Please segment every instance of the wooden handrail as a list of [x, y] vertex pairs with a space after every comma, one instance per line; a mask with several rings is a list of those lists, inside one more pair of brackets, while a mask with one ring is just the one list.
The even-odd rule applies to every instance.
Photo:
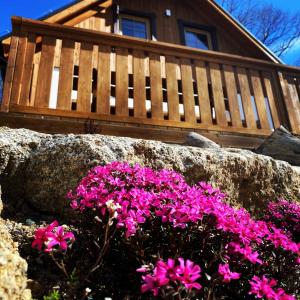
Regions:
[[141, 50], [147, 50], [153, 52], [165, 52], [170, 55], [181, 56], [193, 59], [199, 58], [200, 55], [204, 59], [219, 59], [222, 63], [229, 62], [244, 63], [264, 67], [275, 67], [281, 70], [300, 73], [300, 68], [292, 66], [284, 65], [253, 58], [207, 50], [201, 50], [185, 46], [177, 45], [169, 43], [147, 40], [126, 36], [81, 28], [75, 28], [71, 26], [50, 23], [14, 16], [12, 19], [13, 30], [15, 26], [17, 30], [43, 35], [50, 35], [59, 38], [71, 38], [78, 41], [108, 43], [114, 46], [121, 46], [133, 48], [137, 48]]

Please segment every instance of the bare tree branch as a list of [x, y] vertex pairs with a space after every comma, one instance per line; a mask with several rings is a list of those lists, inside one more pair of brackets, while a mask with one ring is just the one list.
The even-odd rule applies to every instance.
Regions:
[[276, 54], [280, 57], [292, 48], [297, 40], [300, 39], [300, 11], [294, 12], [294, 13], [285, 11], [281, 9], [277, 8], [270, 4], [265, 4], [256, 0], [243, 0], [241, 6], [241, 1], [237, 0], [219, 0], [220, 4], [229, 12], [234, 16], [251, 32], [262, 42], [272, 50]]

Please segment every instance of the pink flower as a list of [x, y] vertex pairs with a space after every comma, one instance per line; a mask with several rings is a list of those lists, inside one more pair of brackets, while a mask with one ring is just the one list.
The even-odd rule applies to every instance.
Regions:
[[67, 240], [71, 241], [75, 240], [74, 234], [71, 232], [64, 232], [64, 230], [63, 226], [58, 226], [54, 234], [53, 232], [52, 232], [48, 234], [48, 238], [49, 240], [47, 243], [47, 252], [52, 250], [54, 246], [58, 245], [61, 250], [66, 251], [68, 247], [68, 245]]
[[253, 294], [257, 296], [259, 298], [264, 298], [272, 300], [295, 300], [296, 298], [292, 296], [286, 294], [284, 290], [280, 288], [276, 290], [272, 289], [277, 285], [277, 281], [273, 279], [267, 279], [264, 275], [261, 280], [258, 276], [254, 276], [251, 281], [249, 281], [251, 288], [249, 294]]
[[[200, 289], [201, 285], [195, 281], [202, 276], [200, 274], [201, 270], [200, 267], [189, 260], [185, 261], [181, 258], [178, 259], [180, 265], [176, 265], [176, 260], [168, 258], [167, 262], [160, 260], [157, 262], [152, 274], [148, 274], [141, 277], [144, 281], [141, 287], [142, 294], [148, 291], [152, 291], [153, 295], [156, 296], [159, 294], [160, 289], [167, 285], [171, 287], [173, 283], [177, 287], [182, 284], [187, 290], [196, 289]], [[149, 271], [148, 266], [143, 266], [136, 271], [143, 273]]]
[[46, 227], [43, 228], [43, 227], [36, 229], [34, 236], [34, 241], [32, 242], [32, 246], [33, 248], [37, 247], [38, 250], [41, 251], [44, 244], [45, 243], [48, 241], [49, 237], [49, 233], [51, 233], [53, 229], [57, 226], [58, 226], [58, 222], [56, 220]]
[[223, 282], [229, 283], [232, 279], [239, 279], [241, 275], [240, 273], [232, 272], [231, 272], [228, 264], [223, 264], [225, 265], [219, 264], [219, 266], [218, 270], [219, 274], [223, 276]]
[[156, 276], [156, 274], [152, 275], [148, 275], [142, 276], [142, 280], [143, 279], [145, 283], [141, 286], [141, 292], [144, 293], [151, 290], [154, 296], [158, 296], [159, 292], [159, 289], [163, 286], [169, 283], [169, 281], [166, 277], [162, 276]]
[[178, 280], [183, 283], [186, 288], [189, 289], [195, 288], [196, 289], [201, 289], [201, 285], [200, 284], [195, 282], [197, 279], [201, 277], [200, 273], [201, 269], [198, 265], [194, 265], [193, 261], [188, 260], [185, 262], [183, 258], [179, 258], [178, 261], [180, 262], [180, 266], [176, 268], [177, 278]]
[[251, 286], [251, 290], [250, 290], [249, 294], [253, 294], [260, 298], [266, 297], [268, 299], [275, 299], [276, 295], [275, 290], [274, 292], [273, 287], [277, 285], [277, 281], [273, 279], [270, 280], [263, 276], [262, 279], [257, 276], [254, 276], [249, 282]]
[[171, 279], [169, 280], [176, 280], [177, 278], [177, 276], [175, 268], [175, 260], [169, 258], [166, 263], [161, 260], [156, 264], [157, 272], [158, 274], [162, 274], [167, 277]]

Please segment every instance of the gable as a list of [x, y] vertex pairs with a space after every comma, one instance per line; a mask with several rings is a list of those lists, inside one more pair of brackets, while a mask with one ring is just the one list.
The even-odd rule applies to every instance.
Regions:
[[[218, 5], [212, 0], [150, 0], [146, 1], [142, 0], [110, 0], [106, 1], [92, 0], [85, 0], [71, 5], [64, 9], [50, 16], [43, 18], [43, 21], [48, 22], [112, 33], [117, 32], [116, 27], [117, 13], [124, 11], [150, 15], [154, 16], [155, 21], [156, 40], [176, 44], [183, 44], [181, 24], [186, 24], [197, 27], [212, 28], [215, 33], [215, 50], [226, 53], [266, 60], [278, 63], [280, 60], [270, 51], [256, 39]], [[3, 40], [4, 45], [7, 49], [10, 42], [10, 38]], [[171, 16], [166, 16], [166, 9], [171, 11]]]

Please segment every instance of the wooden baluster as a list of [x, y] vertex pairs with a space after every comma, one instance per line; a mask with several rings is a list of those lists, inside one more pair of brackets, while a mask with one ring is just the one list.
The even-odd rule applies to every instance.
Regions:
[[8, 61], [6, 72], [6, 75], [3, 88], [3, 96], [1, 106], [1, 111], [3, 112], [7, 112], [9, 111], [9, 107], [11, 100], [11, 94], [12, 90], [14, 73], [16, 61], [19, 38], [18, 36], [12, 36]]
[[42, 48], [40, 61], [37, 82], [36, 93], [34, 105], [36, 107], [47, 108], [49, 107], [49, 103], [51, 84], [53, 71], [54, 53], [55, 55], [56, 38], [48, 36], [44, 36], [42, 42]]
[[271, 112], [273, 123], [275, 128], [279, 128], [281, 124], [280, 123], [278, 112], [278, 110], [276, 104], [272, 87], [272, 79], [270, 74], [266, 72], [264, 72], [262, 73], [264, 86], [268, 100]]
[[185, 122], [192, 123], [196, 123], [195, 106], [195, 100], [194, 95], [193, 84], [192, 69], [190, 60], [186, 59], [181, 59], [180, 61], [181, 65], [182, 87], [183, 96], [184, 108]]
[[74, 63], [74, 54], [75, 42], [74, 40], [64, 39], [62, 42], [62, 49], [60, 61], [60, 72], [58, 88], [58, 93], [57, 108], [64, 110], [71, 110], [72, 96], [73, 81]]
[[101, 114], [110, 115], [110, 105], [111, 85], [111, 67], [110, 63], [111, 55], [111, 51], [112, 51], [110, 46], [103, 45], [99, 45], [98, 65], [97, 86], [97, 107], [96, 109], [97, 113]]
[[261, 127], [263, 129], [270, 129], [270, 126], [267, 113], [267, 109], [265, 105], [265, 99], [261, 82], [261, 79], [258, 71], [252, 70], [250, 72], [251, 79], [254, 95], [256, 105], [259, 118]]
[[134, 99], [134, 116], [140, 118], [146, 118], [146, 89], [145, 66], [145, 55], [143, 51], [136, 50], [134, 51], [133, 52], [133, 77]]
[[[15, 104], [19, 104], [20, 98], [21, 89], [21, 85], [23, 77], [25, 62], [27, 43], [28, 38], [26, 33], [22, 32], [20, 35], [17, 53], [16, 63], [15, 67], [11, 97], [11, 103]], [[29, 75], [27, 74], [25, 75], [26, 79], [28, 79]]]
[[21, 84], [21, 91], [19, 103], [20, 105], [29, 106], [30, 104], [30, 91], [33, 74], [34, 60], [35, 51], [36, 47], [36, 35], [34, 34], [29, 34], [28, 37], [26, 51], [25, 58], [25, 62], [24, 66], [22, 79]]
[[282, 91], [283, 93], [285, 105], [288, 113], [289, 122], [291, 127], [291, 130], [296, 133], [300, 133], [300, 123], [299, 118], [300, 120], [300, 114], [296, 112], [295, 104], [294, 102], [295, 100], [292, 95], [289, 87], [289, 83], [287, 79], [284, 77], [283, 73], [279, 72], [278, 75], [281, 86]]
[[199, 103], [200, 109], [201, 123], [211, 125], [212, 123], [211, 107], [210, 100], [209, 96], [207, 71], [205, 63], [201, 61], [196, 61], [195, 64], [196, 77], [198, 94]]
[[128, 87], [129, 83], [128, 72], [128, 50], [123, 48], [116, 48], [116, 115], [119, 116], [123, 116], [127, 117], [129, 115], [128, 100], [129, 96]]
[[178, 85], [176, 69], [178, 65], [178, 62], [176, 58], [171, 56], [167, 56], [166, 59], [166, 76], [167, 86], [168, 108], [168, 113], [169, 111], [168, 119], [172, 121], [180, 121], [179, 104]]
[[244, 68], [237, 68], [237, 73], [240, 87], [240, 91], [246, 120], [247, 127], [251, 129], [256, 129], [257, 127], [254, 111], [251, 100], [251, 96], [248, 79], [246, 71]]
[[232, 126], [234, 127], [241, 128], [243, 127], [239, 108], [238, 98], [238, 94], [236, 84], [234, 71], [233, 67], [228, 65], [224, 65], [223, 67], [224, 69], [224, 73], [226, 88], [229, 104], [231, 116]]
[[79, 60], [79, 69], [78, 88], [77, 107], [77, 111], [90, 113], [91, 109], [92, 81], [92, 60], [93, 44], [84, 42], [81, 45]]
[[300, 100], [298, 96], [297, 88], [296, 87], [296, 83], [293, 76], [289, 75], [287, 79], [288, 87], [290, 93], [294, 108], [295, 119], [297, 123], [298, 132], [300, 133]]
[[151, 98], [151, 114], [153, 119], [164, 119], [163, 110], [163, 99], [162, 84], [161, 69], [160, 56], [156, 54], [151, 54], [149, 55], [150, 61], [150, 76]]
[[217, 124], [221, 126], [228, 126], [228, 121], [227, 123], [225, 104], [221, 76], [220, 66], [214, 63], [210, 63], [209, 66], [210, 67], [211, 81], [213, 94], [215, 109], [216, 114]]

